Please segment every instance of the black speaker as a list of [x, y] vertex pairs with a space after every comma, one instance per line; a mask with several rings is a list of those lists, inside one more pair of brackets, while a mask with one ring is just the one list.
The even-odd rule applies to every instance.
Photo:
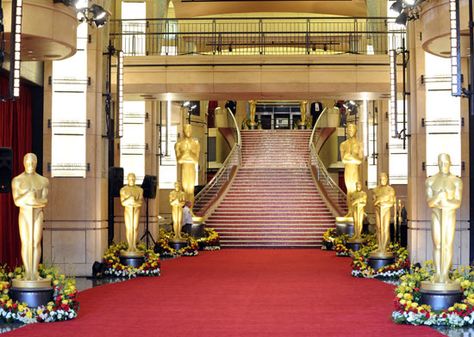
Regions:
[[11, 183], [13, 172], [13, 152], [11, 148], [0, 147], [0, 193], [7, 193], [11, 192]]
[[121, 167], [111, 167], [109, 170], [109, 185], [111, 189], [113, 198], [114, 197], [119, 197], [120, 195], [120, 190], [123, 186], [124, 176], [124, 169]]
[[143, 182], [141, 186], [143, 189], [143, 194], [144, 198], [153, 199], [157, 198], [156, 197], [157, 183], [157, 176], [145, 175]]

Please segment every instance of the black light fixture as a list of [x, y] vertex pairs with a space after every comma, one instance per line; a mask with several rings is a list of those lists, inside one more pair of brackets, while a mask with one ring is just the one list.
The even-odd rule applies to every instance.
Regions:
[[106, 24], [107, 20], [107, 13], [103, 7], [96, 4], [93, 4], [88, 10], [90, 14], [90, 20], [87, 21], [95, 24], [98, 28], [103, 26]]
[[53, 3], [61, 3], [67, 6], [74, 7], [78, 13], [79, 13], [83, 16], [78, 20], [81, 22], [87, 22], [91, 25], [94, 24], [98, 28], [102, 27], [107, 23], [108, 15], [107, 11], [101, 6], [96, 4], [92, 4], [89, 8], [86, 1], [76, 0], [53, 0]]
[[390, 8], [390, 10], [394, 11], [398, 13], [401, 13], [403, 9], [403, 4], [402, 0], [398, 0], [392, 4]]
[[397, 18], [396, 17], [395, 23], [401, 25], [406, 26], [408, 19], [409, 18], [407, 13], [405, 11], [401, 13], [400, 14]]

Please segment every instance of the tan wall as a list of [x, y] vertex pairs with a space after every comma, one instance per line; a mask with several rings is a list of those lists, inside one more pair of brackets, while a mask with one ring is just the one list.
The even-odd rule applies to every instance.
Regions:
[[[180, 56], [166, 57], [162, 56], [136, 57], [127, 57], [125, 61], [125, 93], [129, 95], [149, 94], [165, 100], [166, 93], [171, 93], [174, 99], [227, 99], [231, 97], [236, 100], [263, 99], [289, 99], [296, 100], [310, 97], [359, 98], [364, 92], [376, 96], [389, 93], [389, 71], [388, 58], [384, 56], [340, 55], [315, 57], [299, 56], [241, 56]], [[275, 65], [289, 63], [301, 65]]]

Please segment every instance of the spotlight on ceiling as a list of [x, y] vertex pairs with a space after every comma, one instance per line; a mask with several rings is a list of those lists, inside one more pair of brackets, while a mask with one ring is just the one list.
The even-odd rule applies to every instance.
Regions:
[[190, 105], [190, 101], [187, 101], [183, 103], [183, 107], [188, 107]]
[[403, 9], [403, 4], [401, 0], [398, 0], [392, 4], [390, 8], [390, 10], [395, 11], [393, 12], [401, 13]]
[[414, 6], [417, 2], [417, 0], [403, 0], [404, 3], [408, 6]]
[[91, 12], [91, 19], [92, 21], [98, 28], [104, 26], [107, 21], [107, 13], [103, 7], [99, 5], [95, 4], [93, 4], [89, 9], [90, 14]]
[[396, 18], [395, 23], [401, 25], [406, 26], [408, 19], [408, 14], [405, 12], [403, 12]]

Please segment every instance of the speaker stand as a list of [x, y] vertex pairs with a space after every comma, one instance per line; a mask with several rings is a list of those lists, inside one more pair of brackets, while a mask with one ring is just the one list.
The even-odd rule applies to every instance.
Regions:
[[152, 234], [149, 230], [149, 198], [146, 198], [146, 216], [145, 231], [144, 233], [140, 239], [140, 241], [144, 239], [145, 237], [146, 246], [148, 250], [150, 246], [149, 245], [150, 239], [153, 244], [153, 248], [156, 244], [156, 242], [154, 239]]

